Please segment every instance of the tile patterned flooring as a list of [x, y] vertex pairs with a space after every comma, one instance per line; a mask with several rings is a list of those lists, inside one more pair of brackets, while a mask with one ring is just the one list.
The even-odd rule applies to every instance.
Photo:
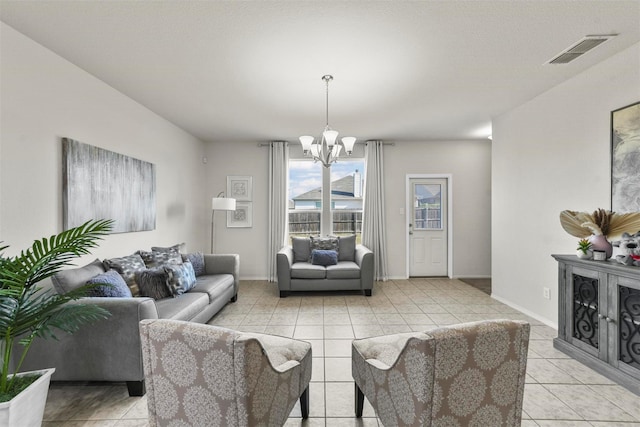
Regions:
[[[640, 397], [634, 394], [553, 348], [552, 339], [557, 335], [555, 330], [491, 298], [481, 291], [458, 280], [438, 279], [410, 279], [376, 283], [371, 297], [354, 294], [307, 294], [279, 299], [276, 284], [260, 281], [245, 281], [241, 283], [238, 302], [227, 306], [211, 320], [211, 324], [246, 331], [262, 332], [298, 338], [311, 342], [313, 347], [313, 373], [310, 388], [310, 419], [301, 423], [299, 403], [294, 409], [286, 426], [381, 426], [369, 404], [365, 403], [364, 417], [358, 421], [354, 416], [354, 394], [351, 374], [350, 351], [351, 339], [414, 330], [428, 330], [442, 325], [493, 318], [527, 319], [532, 325], [523, 410], [523, 427], [557, 427], [640, 427]], [[147, 427], [146, 397], [128, 397], [125, 384], [82, 384], [52, 383], [45, 412], [45, 426]]]

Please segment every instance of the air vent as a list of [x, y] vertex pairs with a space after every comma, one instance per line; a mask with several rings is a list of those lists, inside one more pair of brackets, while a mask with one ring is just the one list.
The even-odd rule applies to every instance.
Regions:
[[547, 62], [547, 64], [566, 64], [578, 58], [587, 52], [602, 44], [613, 37], [617, 36], [617, 34], [612, 34], [610, 35], [590, 35], [586, 36], [570, 47], [554, 57], [554, 58]]

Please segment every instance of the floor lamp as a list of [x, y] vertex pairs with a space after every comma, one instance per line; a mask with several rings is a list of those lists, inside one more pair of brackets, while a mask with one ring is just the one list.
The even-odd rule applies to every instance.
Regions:
[[215, 253], [214, 250], [215, 223], [215, 210], [234, 211], [236, 208], [236, 200], [232, 198], [224, 198], [224, 192], [220, 192], [217, 196], [212, 199], [211, 235], [211, 254]]

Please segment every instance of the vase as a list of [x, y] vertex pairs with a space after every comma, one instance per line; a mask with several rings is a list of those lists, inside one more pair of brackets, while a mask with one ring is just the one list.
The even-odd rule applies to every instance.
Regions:
[[7, 402], [0, 403], [0, 425], [10, 427], [39, 427], [42, 423], [49, 386], [50, 379], [56, 368], [50, 368], [37, 371], [24, 372], [16, 374], [19, 376], [34, 374], [41, 375], [38, 379], [11, 400]]
[[604, 235], [593, 235], [588, 239], [591, 243], [591, 249], [596, 250], [604, 251], [606, 255], [606, 260], [612, 256], [613, 250], [612, 244], [608, 241]]

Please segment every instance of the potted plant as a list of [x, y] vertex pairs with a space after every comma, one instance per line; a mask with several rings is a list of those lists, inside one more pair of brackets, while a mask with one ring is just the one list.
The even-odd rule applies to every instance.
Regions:
[[583, 259], [592, 259], [593, 255], [593, 252], [591, 248], [592, 246], [591, 242], [587, 239], [583, 239], [579, 240], [577, 250], [577, 254], [578, 258]]
[[[40, 240], [36, 240], [30, 248], [13, 257], [4, 257], [4, 251], [8, 246], [0, 246], [0, 347], [2, 359], [0, 366], [0, 425], [41, 425], [50, 377], [56, 369], [18, 373], [31, 344], [35, 338], [56, 338], [53, 330], [57, 329], [72, 334], [83, 324], [108, 317], [108, 311], [94, 305], [70, 304], [65, 303], [84, 297], [93, 286], [85, 286], [65, 294], [44, 290], [37, 284], [70, 264], [73, 259], [89, 254], [91, 249], [96, 247], [99, 240], [112, 229], [113, 220], [95, 220]], [[16, 365], [11, 369], [12, 359]]]

